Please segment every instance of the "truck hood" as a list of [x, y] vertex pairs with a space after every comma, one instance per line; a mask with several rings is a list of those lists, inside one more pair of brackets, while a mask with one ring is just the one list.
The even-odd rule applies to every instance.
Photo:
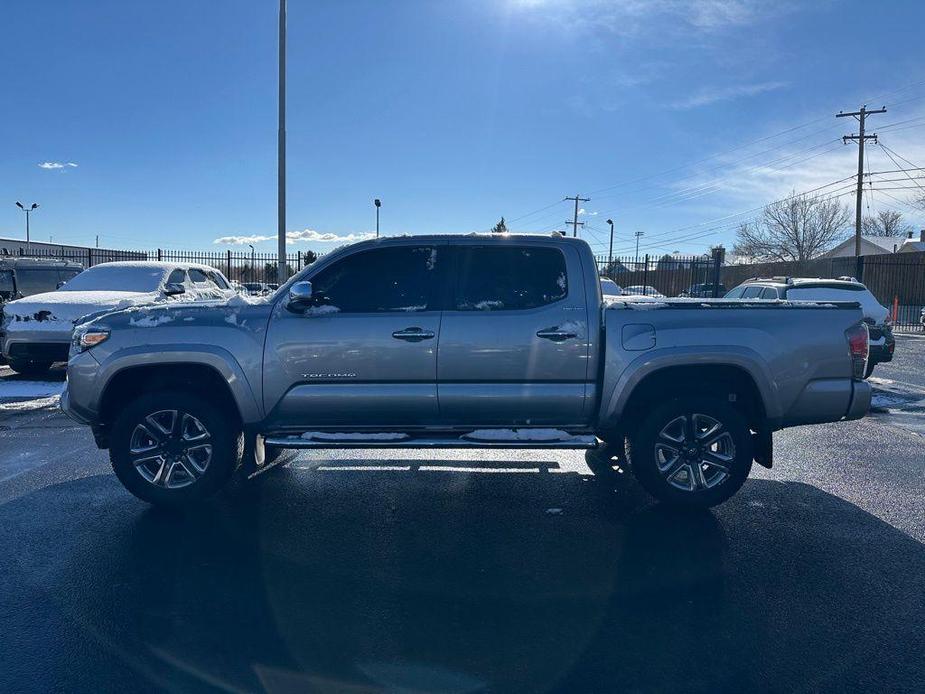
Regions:
[[19, 324], [32, 330], [45, 328], [52, 329], [70, 328], [86, 317], [135, 306], [152, 304], [164, 300], [160, 292], [84, 291], [54, 291], [34, 295], [4, 304], [3, 312], [8, 328]]
[[100, 327], [113, 331], [128, 329], [168, 327], [172, 328], [215, 327], [237, 327], [245, 329], [261, 330], [265, 327], [272, 305], [264, 301], [246, 299], [238, 295], [226, 300], [215, 300], [191, 302], [174, 302], [131, 306], [93, 316], [90, 320], [82, 322], [81, 327]]

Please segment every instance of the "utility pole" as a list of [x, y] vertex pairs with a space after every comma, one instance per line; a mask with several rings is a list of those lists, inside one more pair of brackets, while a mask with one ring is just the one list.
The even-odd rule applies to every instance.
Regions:
[[286, 251], [286, 42], [287, 0], [280, 0], [279, 7], [279, 26], [278, 117], [278, 275], [277, 282], [282, 285], [288, 278], [288, 273]]
[[95, 247], [98, 248], [99, 248], [99, 235], [96, 235], [95, 238]]
[[612, 264], [612, 252], [613, 240], [614, 224], [612, 219], [606, 220], [610, 227], [610, 237], [608, 259], [608, 272], [612, 271], [611, 270]]
[[578, 206], [580, 202], [586, 202], [590, 201], [590, 198], [582, 198], [577, 194], [573, 197], [565, 197], [563, 201], [574, 200], [574, 217], [572, 221], [565, 220], [565, 224], [573, 225], [573, 237], [577, 237], [577, 230], [579, 226], [583, 226], [585, 222], [578, 222], [577, 218], [578, 216]]
[[848, 140], [857, 141], [859, 147], [856, 200], [855, 243], [855, 257], [859, 257], [861, 253], [862, 202], [865, 141], [871, 139], [877, 142], [877, 134], [865, 135], [865, 128], [866, 116], [873, 114], [886, 113], [886, 107], [875, 110], [867, 110], [865, 104], [859, 111], [850, 113], [840, 112], [836, 114], [836, 118], [847, 117], [855, 117], [859, 123], [859, 131], [857, 135], [849, 135], [843, 136], [843, 144], [847, 144]]
[[376, 209], [376, 238], [379, 239], [379, 217], [381, 205], [381, 200], [377, 198], [378, 199], [374, 199], [374, 205]]
[[636, 239], [636, 245], [635, 260], [638, 265], [639, 253], [639, 241], [640, 237], [644, 235], [644, 231], [636, 231], [634, 235]]

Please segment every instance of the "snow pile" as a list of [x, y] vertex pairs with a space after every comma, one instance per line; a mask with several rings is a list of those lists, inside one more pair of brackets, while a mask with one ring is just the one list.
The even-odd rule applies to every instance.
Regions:
[[327, 441], [394, 441], [403, 440], [409, 438], [407, 434], [395, 432], [367, 433], [359, 432], [353, 433], [305, 432], [299, 438], [304, 440]]

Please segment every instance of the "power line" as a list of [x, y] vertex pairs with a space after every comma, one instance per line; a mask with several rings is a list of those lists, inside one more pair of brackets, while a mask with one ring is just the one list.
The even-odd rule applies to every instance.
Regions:
[[[900, 165], [896, 160], [891, 153], [893, 151], [881, 143], [877, 143], [884, 152], [898, 168]], [[908, 179], [925, 192], [925, 188], [914, 178], [907, 171], [903, 171]], [[905, 160], [908, 163], [912, 163]]]

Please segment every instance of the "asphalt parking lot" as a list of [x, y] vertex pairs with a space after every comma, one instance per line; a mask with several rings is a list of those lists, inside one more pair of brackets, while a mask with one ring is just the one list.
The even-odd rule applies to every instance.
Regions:
[[[922, 691], [925, 680], [925, 410], [925, 337], [900, 337], [895, 363], [877, 368], [878, 411], [862, 421], [794, 429], [776, 434], [775, 469], [757, 468], [736, 498], [707, 513], [676, 513], [653, 503], [628, 475], [593, 453], [490, 451], [403, 452], [389, 451], [313, 452], [180, 516], [152, 510], [123, 491], [89, 434], [56, 411], [49, 387], [20, 386], [31, 395], [0, 401], [0, 669], [3, 691], [88, 690], [434, 692], [523, 691]], [[18, 382], [3, 368], [0, 383]]]

